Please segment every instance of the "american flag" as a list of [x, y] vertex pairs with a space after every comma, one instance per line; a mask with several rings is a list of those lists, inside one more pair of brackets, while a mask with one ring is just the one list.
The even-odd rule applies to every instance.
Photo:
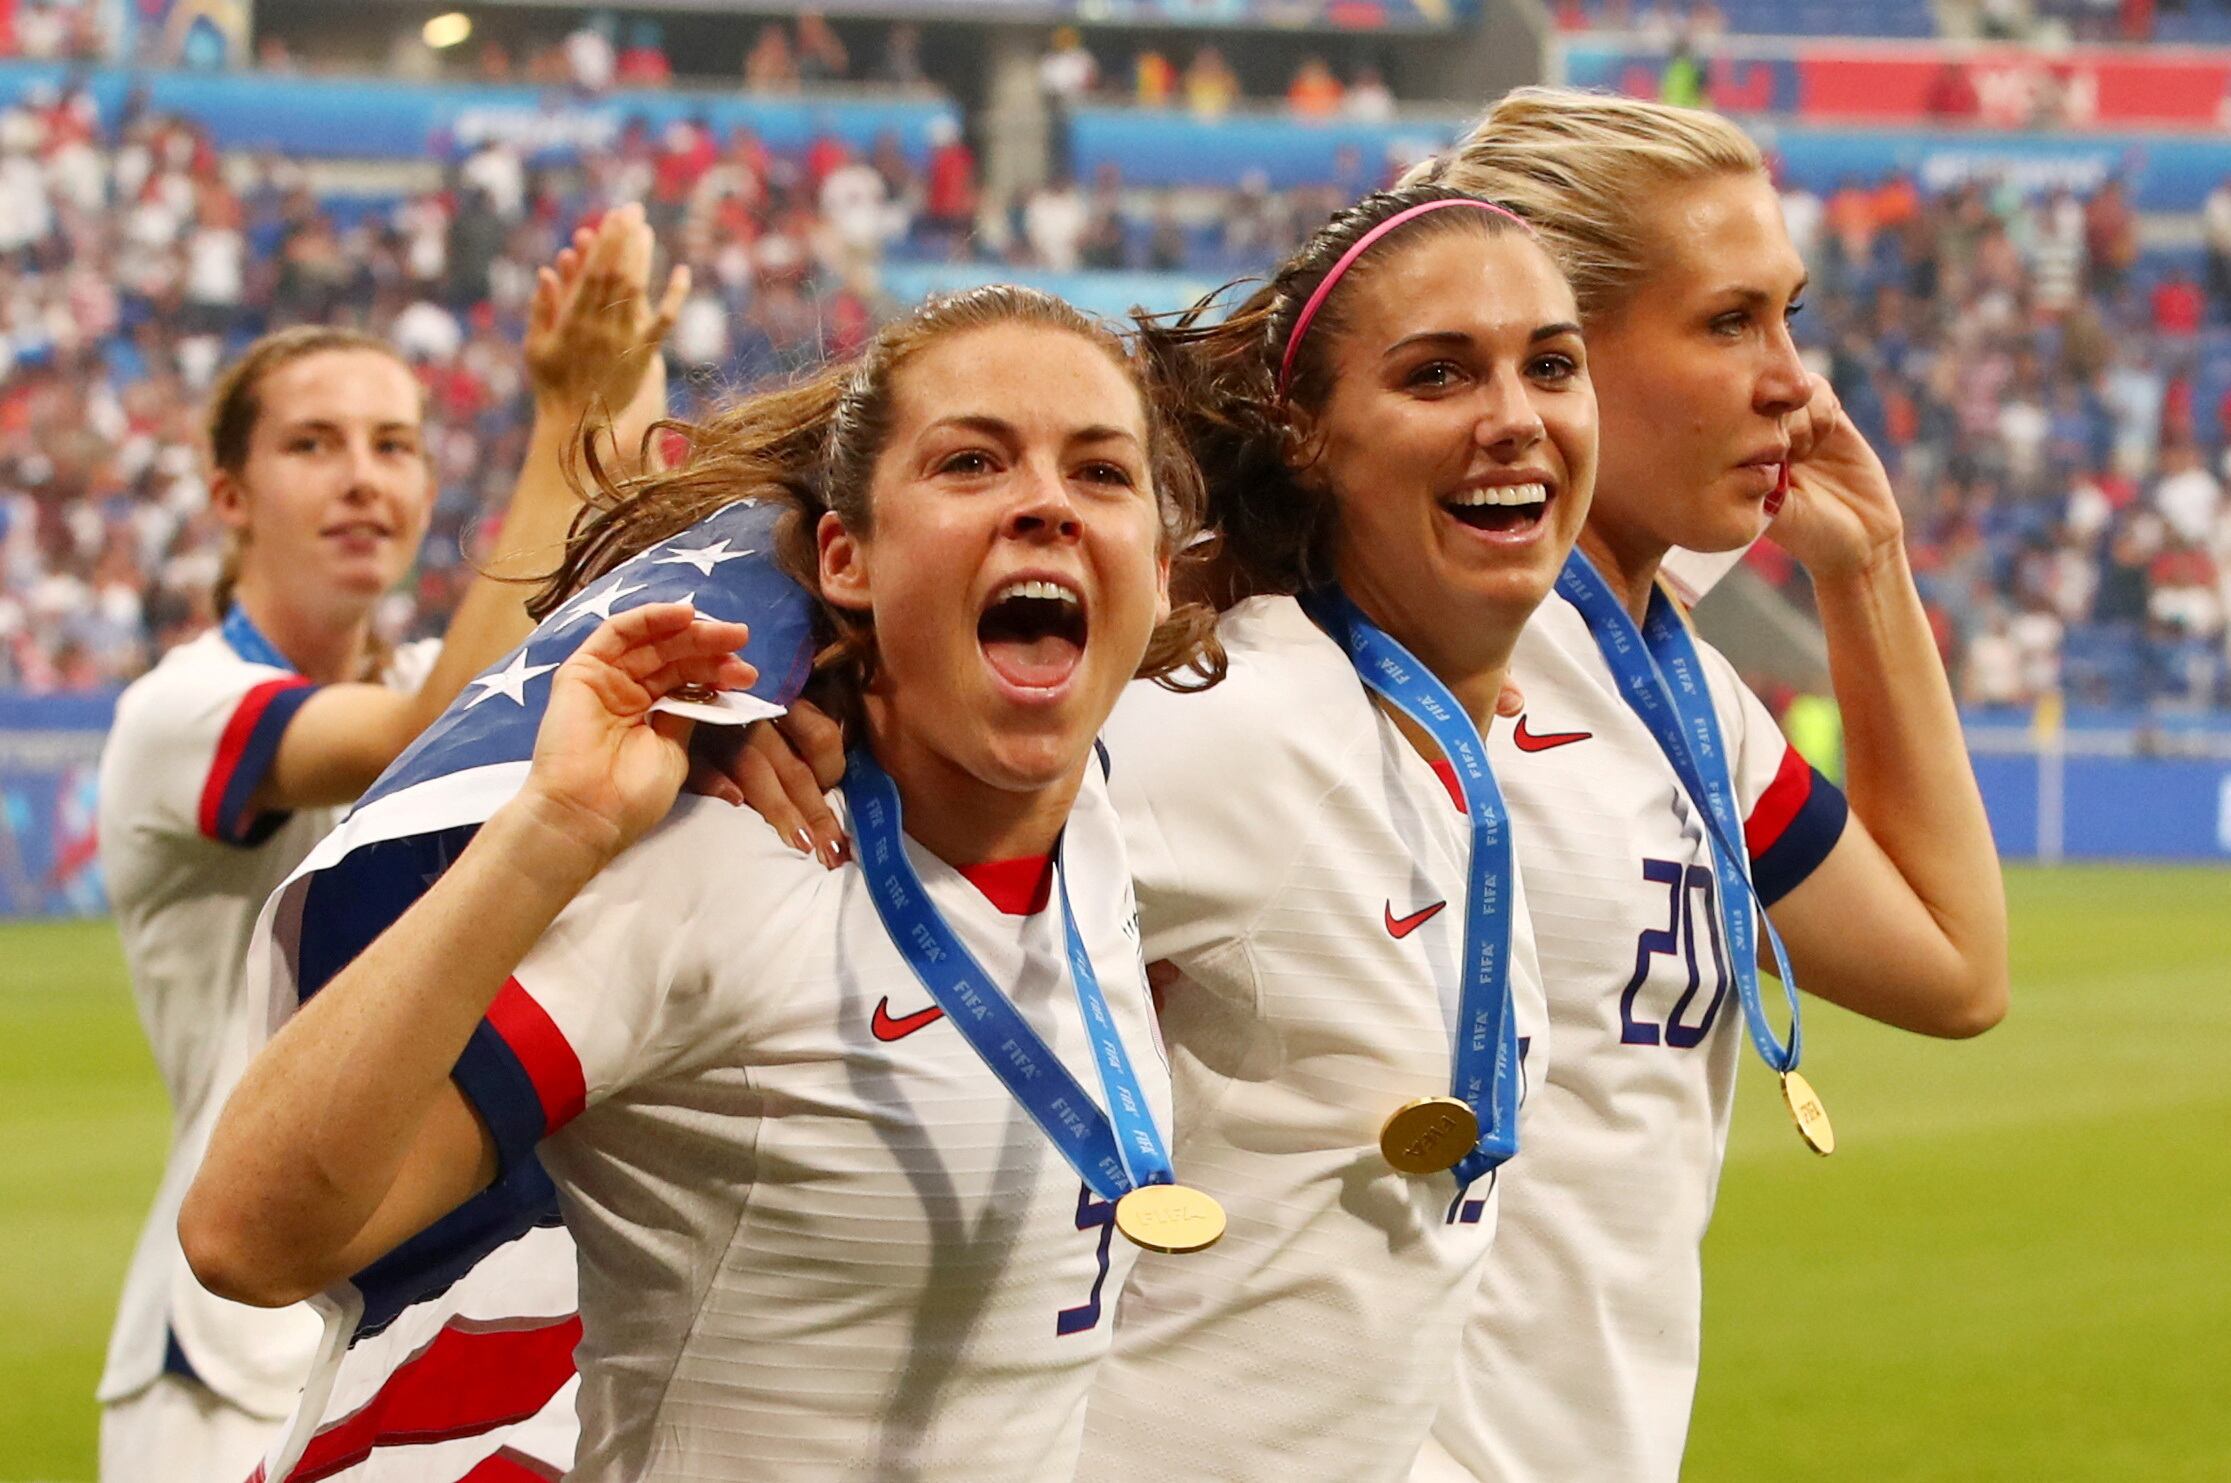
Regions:
[[[327, 1335], [299, 1406], [250, 1483], [523, 1483], [561, 1478], [574, 1457], [573, 1348], [579, 1335], [573, 1255], [547, 1174], [530, 1159], [474, 1200], [318, 1301]], [[746, 656], [761, 672], [749, 692], [723, 695], [689, 712], [739, 722], [781, 714], [807, 680], [815, 644], [813, 602], [773, 560], [779, 506], [739, 502], [622, 564], [571, 599], [501, 661], [482, 673], [390, 768], [266, 905], [249, 958], [250, 971], [267, 974], [274, 1029], [414, 903], [525, 779], [553, 672], [606, 616], [646, 603], [689, 600], [706, 616], [751, 624]], [[540, 1127], [541, 1103], [525, 1086], [512, 1111]], [[483, 1024], [464, 1056], [491, 1055], [495, 1036]]]

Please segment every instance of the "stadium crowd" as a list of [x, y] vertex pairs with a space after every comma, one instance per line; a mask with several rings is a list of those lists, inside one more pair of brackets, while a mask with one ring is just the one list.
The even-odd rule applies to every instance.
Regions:
[[[1130, 189], [1111, 171], [1086, 184], [1060, 176], [1007, 207], [980, 201], [973, 155], [949, 127], [921, 159], [884, 137], [863, 156], [825, 136], [795, 158], [685, 122], [657, 134], [638, 124], [583, 164], [533, 169], [506, 145], [486, 144], [451, 161], [438, 187], [396, 197], [351, 195], [284, 159], [222, 157], [190, 123], [139, 110], [106, 126], [84, 97], [62, 96], [0, 116], [0, 686], [38, 691], [115, 685], [201, 623], [220, 544], [206, 505], [194, 407], [227, 349], [277, 324], [347, 319], [394, 339], [425, 380], [442, 498], [427, 568], [387, 620], [397, 634], [422, 626], [454, 597], [462, 540], [518, 459], [519, 311], [559, 232], [636, 198], [698, 282], [669, 343], [679, 412], [709, 387], [746, 383], [858, 344], [885, 310], [877, 269], [888, 258], [982, 257], [1019, 266], [1238, 273], [1272, 262], [1308, 224], [1377, 184], [1383, 164], [1343, 155], [1338, 178], [1283, 194], [1254, 179], [1214, 202]], [[2216, 252], [2187, 268], [2141, 251], [2138, 217], [2112, 182], [2087, 200], [1975, 182], [1933, 197], [1900, 177], [1784, 197], [1794, 234], [1816, 272], [1803, 337], [1899, 480], [1927, 596], [1969, 702], [2023, 705], [2056, 688], [2092, 703], [2225, 703], [2231, 543], [2222, 429], [2230, 422], [2231, 186], [2210, 207]]]

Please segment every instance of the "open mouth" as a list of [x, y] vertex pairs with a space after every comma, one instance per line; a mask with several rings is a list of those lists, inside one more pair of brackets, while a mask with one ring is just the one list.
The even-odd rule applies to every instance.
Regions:
[[998, 589], [978, 621], [979, 644], [994, 672], [1011, 686], [1026, 690], [1049, 690], [1059, 687], [1074, 673], [1084, 654], [1088, 629], [1085, 607], [1078, 593], [1063, 582], [1039, 578], [1013, 581]]
[[1519, 484], [1481, 486], [1464, 490], [1440, 502], [1442, 508], [1460, 523], [1483, 532], [1511, 536], [1527, 534], [1542, 523], [1552, 497], [1551, 486], [1539, 481]]

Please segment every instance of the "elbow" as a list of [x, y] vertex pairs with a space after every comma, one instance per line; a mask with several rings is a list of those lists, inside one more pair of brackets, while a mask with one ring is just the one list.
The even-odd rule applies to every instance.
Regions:
[[2010, 1008], [2010, 986], [2004, 964], [1962, 986], [1961, 992], [1951, 996], [1940, 1007], [1927, 1032], [1940, 1038], [1958, 1040], [1973, 1039], [2003, 1022]]
[[304, 1300], [318, 1293], [324, 1285], [286, 1267], [265, 1244], [254, 1239], [253, 1222], [238, 1204], [196, 1182], [182, 1207], [177, 1228], [180, 1244], [195, 1279], [212, 1294], [233, 1302], [264, 1308], [281, 1308]]

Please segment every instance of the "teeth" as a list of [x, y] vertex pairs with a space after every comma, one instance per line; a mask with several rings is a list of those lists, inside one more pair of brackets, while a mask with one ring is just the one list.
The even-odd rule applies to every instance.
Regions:
[[1017, 598], [1053, 600], [1077, 607], [1081, 602], [1076, 594], [1061, 584], [1045, 580], [1014, 581], [994, 593], [994, 602], [1000, 602]]
[[1461, 492], [1450, 503], [1460, 506], [1483, 506], [1488, 505], [1521, 506], [1545, 503], [1548, 497], [1548, 486], [1540, 482], [1506, 486], [1484, 486]]

